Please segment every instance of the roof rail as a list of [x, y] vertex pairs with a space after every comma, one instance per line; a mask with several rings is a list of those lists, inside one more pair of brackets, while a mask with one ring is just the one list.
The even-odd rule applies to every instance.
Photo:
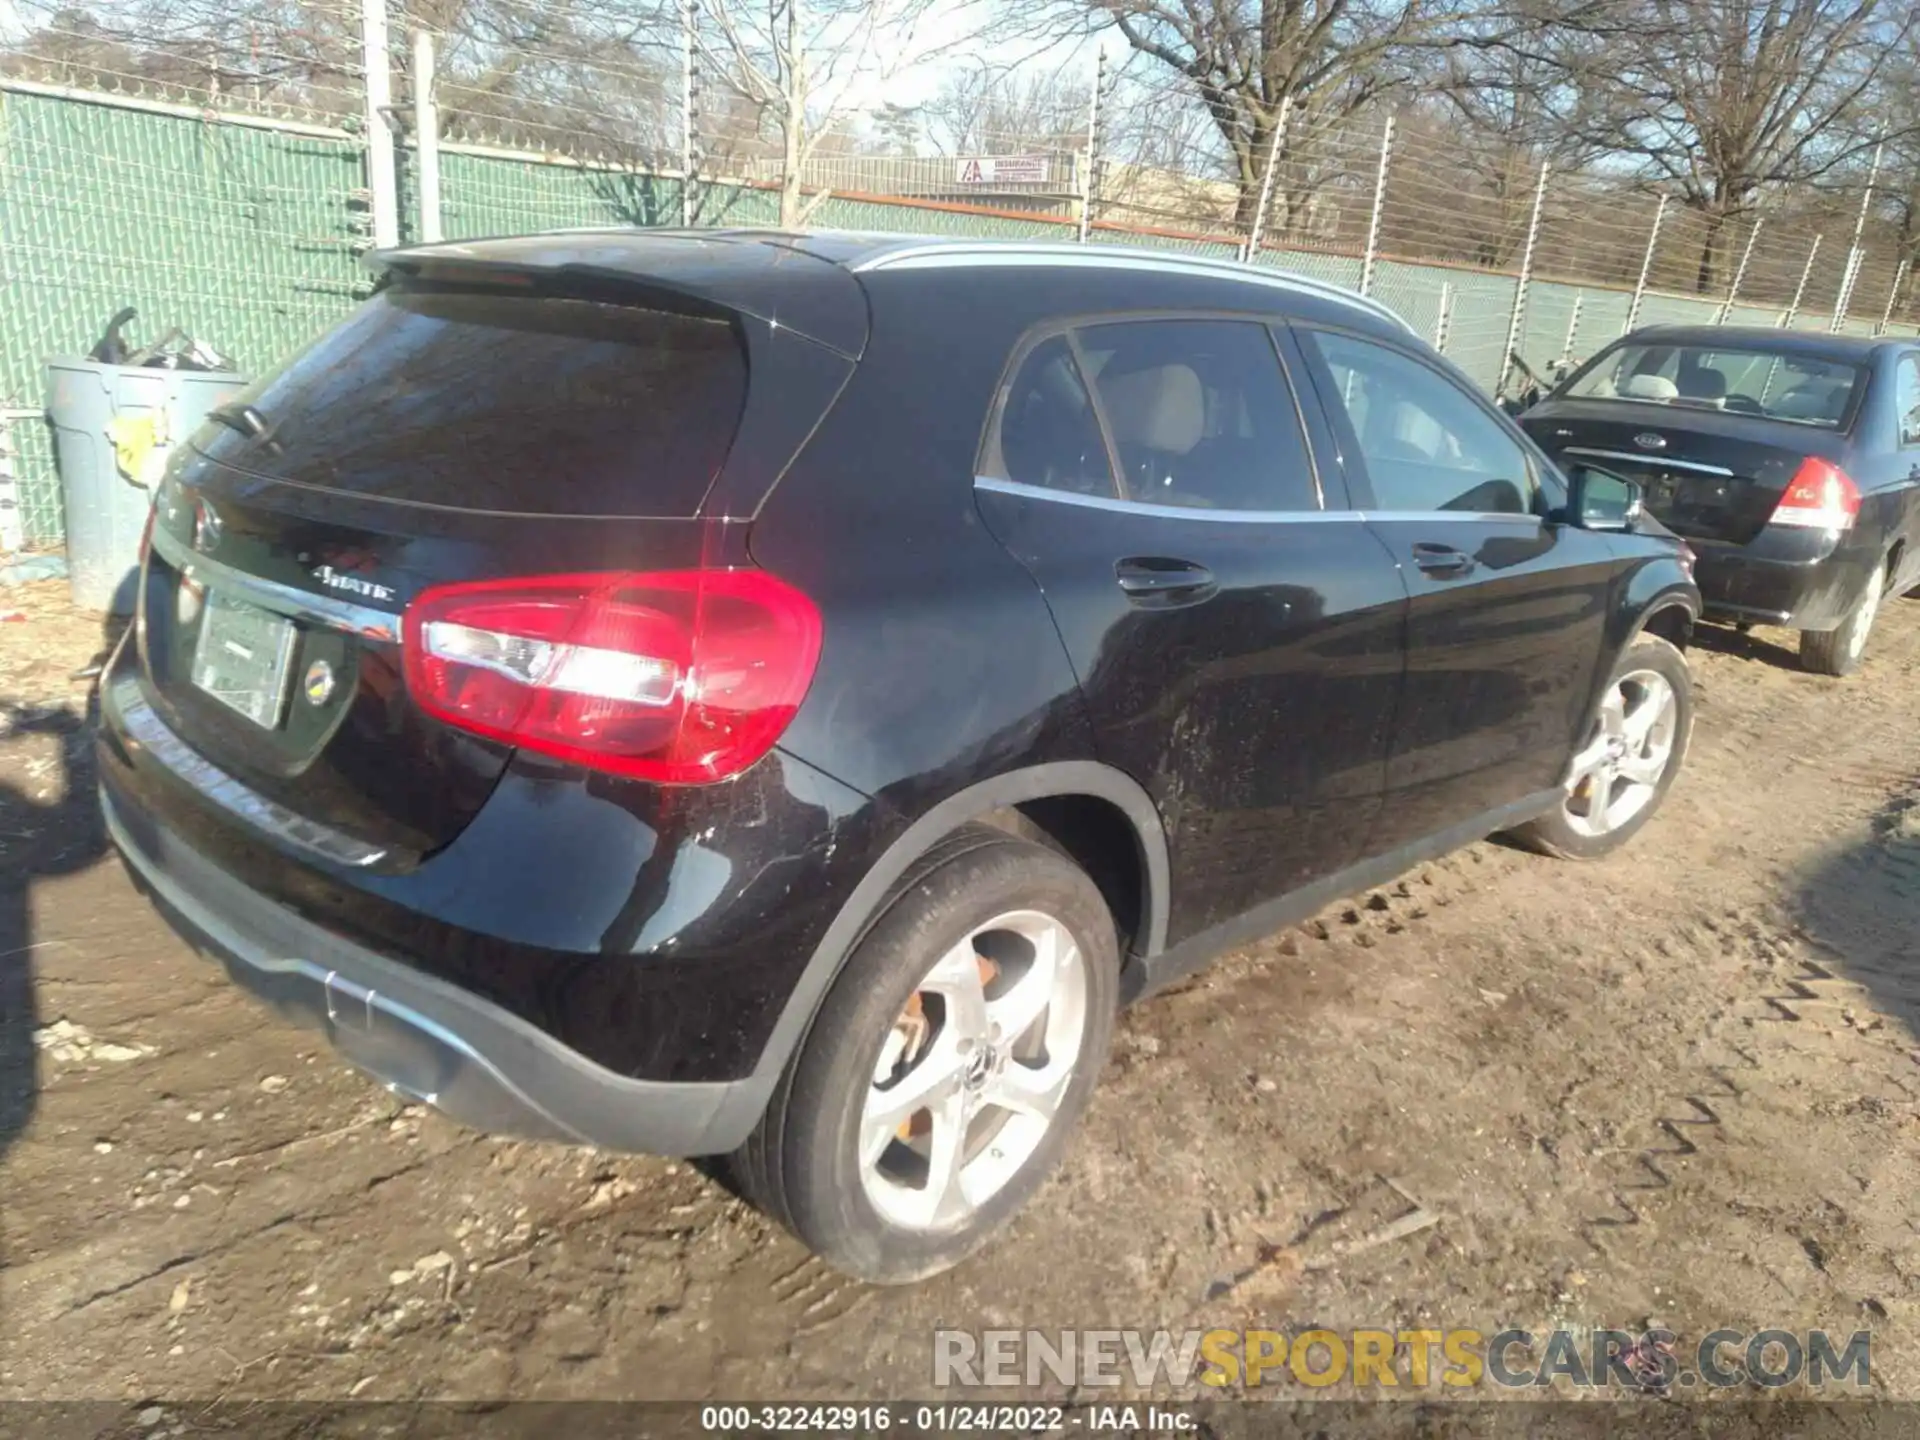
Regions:
[[950, 240], [907, 244], [862, 257], [848, 267], [856, 272], [904, 269], [987, 267], [1002, 265], [1051, 265], [1141, 269], [1204, 275], [1320, 296], [1363, 310], [1411, 332], [1412, 328], [1405, 319], [1381, 303], [1334, 284], [1292, 272], [1233, 261], [1126, 246], [1028, 242]]

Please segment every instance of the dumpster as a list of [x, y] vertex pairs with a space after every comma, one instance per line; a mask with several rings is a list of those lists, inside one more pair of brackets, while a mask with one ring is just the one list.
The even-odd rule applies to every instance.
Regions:
[[235, 372], [119, 365], [75, 358], [48, 362], [49, 410], [64, 501], [68, 570], [74, 604], [84, 609], [128, 615], [134, 608], [138, 548], [153, 496], [151, 485], [173, 447], [183, 443], [209, 411], [238, 392], [245, 379]]

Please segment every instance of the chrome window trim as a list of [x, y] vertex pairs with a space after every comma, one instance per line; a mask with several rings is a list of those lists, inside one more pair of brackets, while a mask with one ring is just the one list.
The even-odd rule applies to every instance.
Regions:
[[1153, 518], [1221, 523], [1261, 524], [1340, 521], [1419, 522], [1500, 522], [1536, 526], [1543, 523], [1539, 516], [1528, 513], [1492, 512], [1320, 510], [1259, 511], [1207, 509], [1164, 505], [1046, 488], [987, 476], [975, 476], [975, 488], [1018, 497]]
[[1732, 479], [1736, 473], [1729, 468], [1703, 463], [1672, 459], [1652, 454], [1638, 454], [1594, 448], [1568, 446], [1560, 453], [1600, 459], [1610, 459], [1664, 468], [1684, 470]]
[[362, 637], [397, 643], [401, 640], [401, 616], [337, 598], [312, 593], [244, 572], [191, 549], [187, 543], [155, 524], [151, 538], [152, 548], [184, 574], [277, 614], [351, 632]]
[[847, 266], [852, 273], [959, 268], [1000, 268], [1045, 265], [1082, 268], [1144, 270], [1224, 279], [1333, 300], [1387, 321], [1410, 334], [1415, 333], [1409, 322], [1382, 304], [1332, 284], [1307, 277], [1234, 262], [1156, 251], [1133, 252], [1116, 247], [1074, 247], [1006, 242], [983, 245], [979, 242], [951, 241], [912, 245], [863, 258]]
[[385, 858], [388, 852], [300, 815], [251, 789], [203, 756], [164, 723], [140, 693], [137, 681], [125, 678], [113, 686], [113, 702], [126, 736], [153, 760], [216, 805], [242, 821], [277, 838], [292, 847], [353, 868], [365, 868]]

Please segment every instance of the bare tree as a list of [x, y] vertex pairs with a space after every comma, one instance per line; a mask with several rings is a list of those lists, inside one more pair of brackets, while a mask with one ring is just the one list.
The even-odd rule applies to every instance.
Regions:
[[802, 225], [825, 194], [803, 202], [802, 182], [806, 164], [832, 135], [844, 136], [868, 89], [930, 56], [935, 48], [920, 41], [918, 30], [937, 0], [703, 0], [698, 40], [703, 62], [716, 81], [763, 114], [778, 137], [780, 149], [780, 224]]
[[1608, 0], [1603, 9], [1611, 34], [1604, 68], [1581, 78], [1590, 102], [1577, 120], [1577, 135], [1594, 146], [1636, 164], [1645, 177], [1672, 191], [1705, 220], [1695, 282], [1702, 291], [1715, 287], [1724, 264], [1726, 222], [1753, 209], [1767, 187], [1815, 181], [1852, 162], [1883, 138], [1887, 118], [1875, 100], [1892, 58], [1902, 53], [1920, 25], [1920, 10], [1906, 0]]
[[1116, 30], [1132, 50], [1165, 68], [1200, 102], [1218, 135], [1227, 176], [1237, 188], [1235, 223], [1243, 226], [1252, 220], [1282, 103], [1293, 99], [1286, 150], [1294, 150], [1294, 139], [1327, 130], [1409, 81], [1420, 67], [1418, 43], [1458, 13], [1431, 0], [1062, 0], [1041, 10], [1039, 24], [1058, 26], [1071, 15], [1093, 28]]

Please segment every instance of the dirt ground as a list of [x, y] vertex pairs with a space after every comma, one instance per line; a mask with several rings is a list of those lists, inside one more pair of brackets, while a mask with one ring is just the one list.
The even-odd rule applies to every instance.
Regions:
[[[1586, 868], [1481, 844], [1249, 949], [1123, 1018], [1109, 1072], [1063, 1171], [999, 1244], [953, 1273], [910, 1290], [870, 1290], [835, 1277], [694, 1165], [486, 1139], [395, 1100], [237, 992], [165, 931], [105, 851], [90, 797], [81, 669], [101, 646], [101, 625], [63, 611], [54, 586], [0, 597], [29, 615], [0, 629], [0, 1337], [0, 1398], [825, 1397], [929, 1395], [934, 1327], [1577, 1327], [1873, 1330], [1875, 1391], [1920, 1399], [1920, 724], [1920, 600], [1889, 606], [1863, 675], [1838, 683], [1799, 672], [1783, 635], [1708, 634], [1694, 652], [1700, 704], [1694, 755], [1664, 812], [1624, 855]], [[1354, 1245], [1409, 1209], [1405, 1192], [1439, 1222], [1371, 1248]]]

